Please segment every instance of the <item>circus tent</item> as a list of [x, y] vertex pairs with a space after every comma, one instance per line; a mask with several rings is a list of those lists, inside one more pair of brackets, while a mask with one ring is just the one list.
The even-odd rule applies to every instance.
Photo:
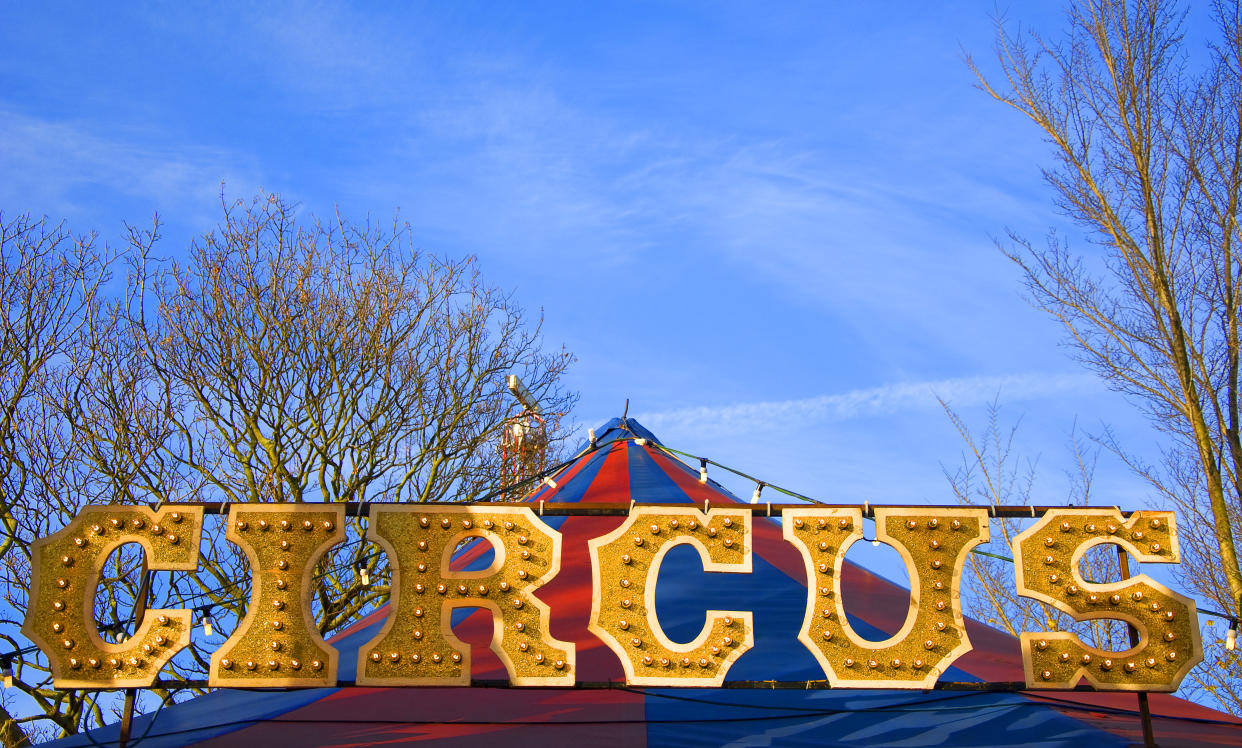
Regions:
[[[592, 579], [586, 541], [614, 530], [623, 518], [612, 516], [546, 517], [563, 535], [561, 572], [536, 594], [552, 607], [551, 634], [576, 644], [579, 681], [612, 686], [587, 688], [340, 688], [260, 691], [219, 690], [136, 719], [130, 744], [156, 748], [167, 746], [306, 745], [330, 746], [469, 745], [714, 746], [718, 745], [947, 746], [1124, 746], [1142, 742], [1135, 695], [1079, 692], [1032, 693], [985, 690], [895, 690], [626, 688], [617, 656], [588, 630]], [[755, 517], [751, 574], [704, 574], [698, 554], [687, 547], [671, 549], [662, 568], [655, 602], [664, 631], [675, 641], [690, 641], [704, 625], [704, 612], [726, 596], [734, 608], [754, 611], [755, 646], [732, 666], [726, 684], [775, 679], [786, 683], [822, 679], [824, 674], [797, 638], [805, 611], [806, 579], [802, 559], [782, 537], [777, 520]], [[530, 498], [532, 502], [672, 502], [719, 506], [740, 501], [714, 481], [700, 482], [699, 473], [662, 448], [656, 436], [631, 419], [614, 419], [598, 430], [597, 441]], [[859, 566], [848, 564], [843, 576], [852, 628], [865, 638], [880, 640], [901, 627], [909, 607], [909, 591]], [[1242, 745], [1242, 721], [1170, 695], [1151, 695], [1156, 741], [1168, 745]], [[966, 625], [974, 650], [957, 661], [941, 680], [984, 683], [1021, 681], [1021, 661], [1016, 639], [970, 619]], [[453, 633], [472, 645], [474, 678], [497, 683], [508, 676], [488, 647], [493, 623], [487, 610], [459, 610]], [[340, 652], [340, 681], [353, 680], [358, 648], [376, 636], [387, 611], [380, 609], [330, 641]], [[116, 725], [53, 743], [58, 746], [116, 745]], [[463, 548], [455, 568], [484, 568], [488, 562], [480, 545]]]

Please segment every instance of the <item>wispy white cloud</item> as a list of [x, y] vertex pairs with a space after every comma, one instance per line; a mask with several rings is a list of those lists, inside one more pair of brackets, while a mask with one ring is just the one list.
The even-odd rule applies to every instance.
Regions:
[[252, 176], [258, 170], [251, 160], [227, 149], [164, 142], [152, 132], [127, 133], [103, 129], [84, 122], [48, 119], [0, 109], [0, 174], [4, 175], [0, 198], [5, 207], [57, 212], [63, 215], [77, 214], [84, 203], [99, 202], [102, 195], [123, 194], [148, 200], [162, 210], [169, 210], [173, 204], [194, 211], [212, 208], [222, 182], [227, 182], [231, 192], [253, 191], [256, 186]]
[[669, 432], [729, 430], [734, 433], [797, 427], [915, 411], [935, 410], [940, 407], [937, 397], [956, 407], [966, 407], [988, 403], [999, 396], [1007, 403], [1101, 390], [1102, 386], [1094, 376], [1086, 373], [1027, 373], [1011, 375], [959, 378], [930, 381], [899, 383], [804, 399], [743, 403], [717, 407], [706, 406], [637, 415], [638, 420], [657, 433]]

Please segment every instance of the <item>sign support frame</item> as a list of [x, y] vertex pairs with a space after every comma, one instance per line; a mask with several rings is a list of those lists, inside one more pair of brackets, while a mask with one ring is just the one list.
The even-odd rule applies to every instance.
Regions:
[[[127, 748], [130, 736], [135, 707], [137, 688], [130, 687], [126, 689], [118, 738], [118, 748]], [[146, 555], [143, 555], [140, 583], [134, 614], [134, 621], [141, 621], [146, 612], [150, 590], [150, 582], [151, 572], [148, 566]]]
[[[1136, 692], [1145, 748], [1157, 748], [1154, 737], [1154, 733], [1149, 701], [1149, 695], [1147, 691]], [[1127, 553], [1121, 545], [1117, 545], [1120, 575], [1122, 582], [1131, 577]], [[1140, 640], [1140, 635], [1138, 631], [1133, 625], [1128, 625], [1129, 639], [1132, 647], [1137, 646]]]

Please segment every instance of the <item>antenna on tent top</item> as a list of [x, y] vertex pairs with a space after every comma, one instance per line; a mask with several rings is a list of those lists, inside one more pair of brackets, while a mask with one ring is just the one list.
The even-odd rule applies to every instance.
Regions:
[[625, 404], [622, 419], [625, 420], [628, 414], [629, 400], [628, 397], [625, 401]]
[[[523, 410], [506, 418], [501, 433], [501, 486], [506, 487], [525, 482], [546, 469], [547, 438], [545, 418], [541, 415], [538, 401], [515, 374], [506, 377], [506, 385], [509, 391], [522, 406]], [[520, 500], [529, 492], [539, 488], [539, 483], [504, 492], [503, 499]]]

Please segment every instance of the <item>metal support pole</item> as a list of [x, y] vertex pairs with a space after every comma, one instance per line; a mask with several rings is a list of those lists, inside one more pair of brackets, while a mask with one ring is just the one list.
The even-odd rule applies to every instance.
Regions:
[[[129, 740], [135, 704], [136, 688], [126, 688], [118, 739], [118, 748], [126, 748]], [[150, 572], [144, 555], [139, 588], [135, 604], [133, 621], [136, 626], [140, 625], [146, 611], [150, 587]]]
[[[1144, 690], [1137, 692], [1138, 704], [1143, 733], [1143, 745], [1147, 748], [1156, 748], [1152, 721], [1149, 703], [1149, 694]], [[1121, 545], [1117, 546], [1120, 574], [1122, 581], [1131, 577], [1130, 573], [1127, 553]], [[1137, 646], [1139, 642], [1139, 631], [1131, 624], [1129, 630], [1129, 638], [1131, 647]]]

